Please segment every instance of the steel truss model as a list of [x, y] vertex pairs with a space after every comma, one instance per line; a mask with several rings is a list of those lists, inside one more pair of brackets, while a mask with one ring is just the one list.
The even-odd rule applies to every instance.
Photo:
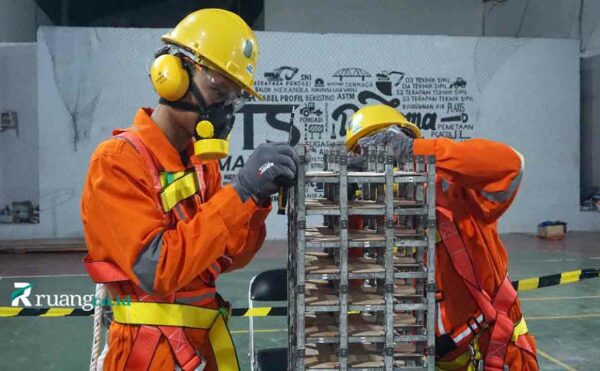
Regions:
[[[338, 145], [323, 154], [324, 169], [317, 171], [311, 169], [309, 147], [299, 146], [298, 151], [301, 158], [297, 186], [291, 191], [288, 212], [289, 223], [288, 288], [288, 319], [289, 325], [288, 370], [434, 370], [435, 342], [435, 161], [433, 157], [418, 157], [409, 161], [400, 169], [396, 168], [391, 149], [369, 147], [359, 156], [347, 155], [343, 145]], [[309, 198], [309, 184], [322, 186], [324, 198]]]

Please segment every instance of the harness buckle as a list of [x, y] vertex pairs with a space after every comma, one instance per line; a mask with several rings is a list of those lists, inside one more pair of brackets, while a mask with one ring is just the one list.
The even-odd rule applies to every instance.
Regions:
[[481, 370], [480, 369], [478, 360], [476, 360], [476, 352], [472, 344], [473, 343], [470, 343], [468, 349], [469, 349], [470, 357], [469, 363], [472, 365], [474, 365], [477, 371]]
[[469, 344], [469, 349], [471, 357], [471, 363], [473, 366], [473, 370], [480, 371], [484, 371], [484, 362], [481, 355], [479, 348], [479, 336], [477, 333], [473, 338]]

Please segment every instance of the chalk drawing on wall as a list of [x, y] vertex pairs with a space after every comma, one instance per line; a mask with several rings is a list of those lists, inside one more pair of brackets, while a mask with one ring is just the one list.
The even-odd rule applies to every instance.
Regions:
[[73, 149], [78, 151], [78, 145], [88, 140], [95, 110], [103, 87], [103, 83], [97, 83], [98, 76], [95, 72], [95, 64], [99, 62], [95, 52], [97, 42], [92, 38], [87, 38], [72, 46], [77, 52], [78, 57], [77, 61], [65, 60], [69, 57], [56, 52], [57, 48], [49, 47], [55, 82], [65, 108], [70, 117]]

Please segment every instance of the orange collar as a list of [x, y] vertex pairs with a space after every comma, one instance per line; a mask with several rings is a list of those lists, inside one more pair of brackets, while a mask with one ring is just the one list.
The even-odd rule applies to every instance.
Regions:
[[[149, 149], [161, 166], [168, 172], [174, 172], [186, 170], [180, 155], [170, 142], [164, 133], [152, 119], [151, 115], [153, 111], [151, 108], [141, 108], [137, 113], [133, 121], [133, 130], [138, 132], [143, 142]], [[186, 150], [186, 154], [190, 157], [193, 153], [193, 146], [191, 141]]]

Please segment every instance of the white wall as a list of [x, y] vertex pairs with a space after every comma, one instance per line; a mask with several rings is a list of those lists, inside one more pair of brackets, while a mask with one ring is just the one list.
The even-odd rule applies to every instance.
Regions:
[[[467, 36], [485, 36], [582, 39], [582, 51], [584, 55], [600, 54], [600, 1], [562, 0], [510, 0], [502, 2], [484, 2], [480, 0], [331, 0], [326, 1], [316, 0], [265, 0], [265, 31], [282, 31], [328, 33], [360, 33]], [[581, 14], [582, 21], [581, 38], [579, 31], [580, 6], [583, 2], [584, 8]]]
[[38, 205], [39, 197], [38, 174], [38, 131], [37, 108], [37, 80], [36, 45], [32, 43], [16, 44], [0, 43], [0, 112], [6, 110], [16, 111], [18, 116], [19, 134], [14, 130], [8, 130], [0, 133], [0, 208], [15, 201], [31, 201], [34, 205]]
[[[469, 82], [465, 92], [474, 99], [466, 107], [474, 128], [468, 134], [506, 142], [521, 151], [527, 159], [527, 168], [520, 194], [514, 206], [503, 219], [500, 229], [505, 232], [532, 232], [540, 221], [548, 219], [564, 219], [572, 230], [600, 230], [600, 214], [579, 212], [579, 44], [573, 40], [427, 37], [423, 36], [406, 36], [328, 35], [266, 32], [258, 34], [262, 55], [256, 75], [263, 89], [272, 88], [264, 77], [264, 73], [280, 66], [289, 65], [301, 68], [295, 82], [304, 74], [325, 78], [328, 83], [337, 80], [331, 76], [341, 67], [361, 67], [373, 73], [367, 82], [375, 80], [375, 73], [382, 70], [400, 70], [411, 76], [463, 77]], [[165, 30], [126, 29], [42, 28], [38, 34], [38, 81], [39, 145], [41, 222], [39, 226], [0, 228], [0, 238], [65, 237], [81, 236], [79, 200], [89, 157], [98, 142], [108, 137], [112, 128], [129, 126], [137, 107], [154, 105], [156, 101], [145, 72], [147, 60], [159, 46], [157, 40]], [[254, 115], [254, 131], [251, 136], [255, 143], [280, 137], [283, 132], [267, 122], [264, 114]], [[247, 159], [252, 150], [242, 150], [245, 120], [240, 114], [233, 134], [232, 153]], [[285, 219], [273, 213], [269, 218], [269, 238], [285, 238]], [[328, 107], [320, 103], [328, 120], [327, 129], [340, 120], [331, 118], [332, 112], [344, 99], [335, 97]], [[279, 120], [287, 121], [288, 114], [280, 114]], [[287, 103], [268, 101], [264, 104], [278, 105]], [[297, 122], [298, 129], [303, 133], [304, 127]], [[275, 93], [279, 100], [286, 94]], [[433, 131], [425, 131], [427, 136], [433, 135]], [[367, 90], [378, 92], [373, 86]]]

